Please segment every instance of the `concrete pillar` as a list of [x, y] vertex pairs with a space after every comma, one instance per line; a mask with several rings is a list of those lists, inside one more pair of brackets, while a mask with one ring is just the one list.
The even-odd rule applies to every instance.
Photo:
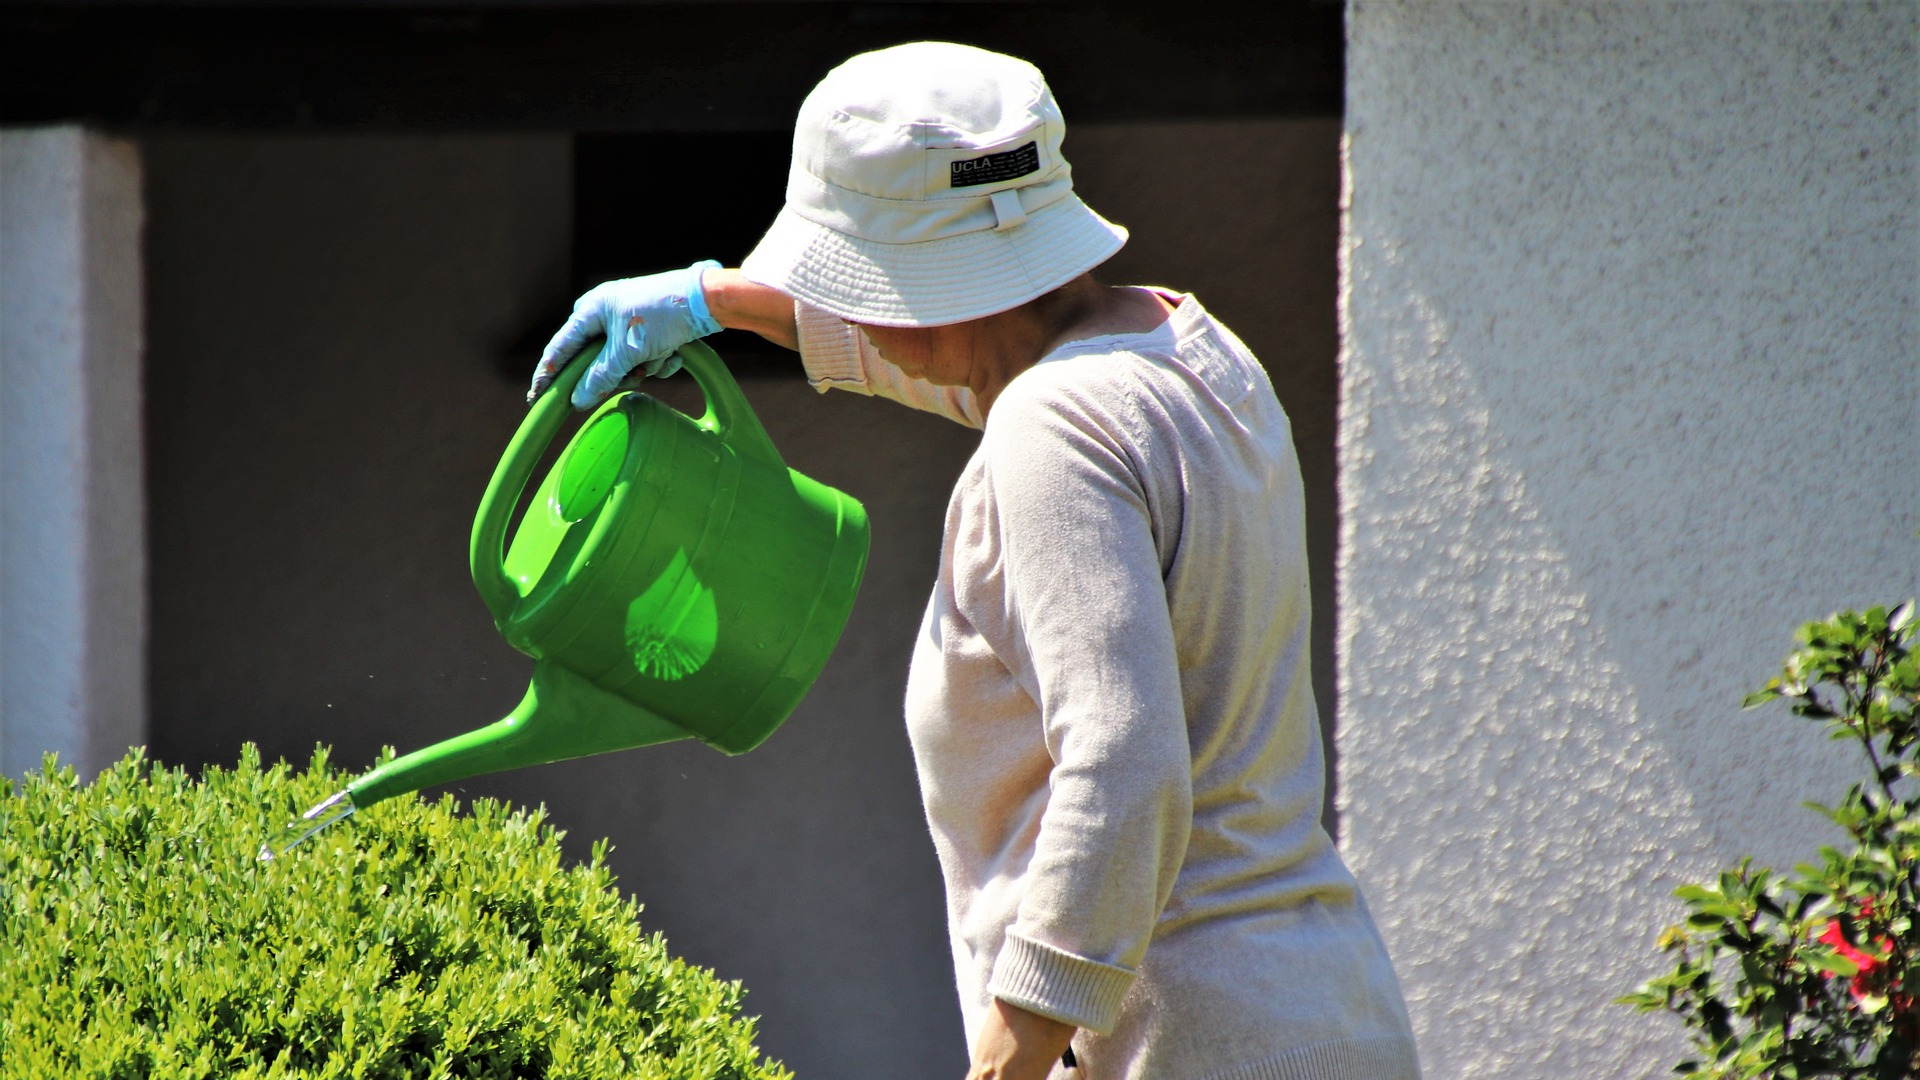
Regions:
[[88, 776], [145, 739], [145, 595], [141, 405], [142, 296], [140, 159], [133, 144], [65, 126], [0, 130], [0, 775], [14, 776], [35, 767], [49, 750]]
[[1358, 2], [1349, 9], [1341, 440], [1340, 657], [1343, 840], [1399, 966], [1429, 1079], [1662, 1076], [1685, 1050], [1679, 1023], [1609, 1003], [1663, 967], [1655, 936], [1685, 913], [1670, 891], [1750, 855], [1785, 869], [1835, 837], [1801, 799], [1834, 800], [1860, 772], [1852, 751], [1781, 709], [1742, 713], [1740, 699], [1778, 669], [1796, 624], [1841, 608], [1897, 603], [1920, 588], [1914, 448], [1920, 445], [1920, 274], [1919, 5], [1850, 3]]

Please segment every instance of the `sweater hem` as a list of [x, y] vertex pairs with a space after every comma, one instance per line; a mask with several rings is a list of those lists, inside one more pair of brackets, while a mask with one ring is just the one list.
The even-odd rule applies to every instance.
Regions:
[[1419, 1080], [1420, 1073], [1415, 1045], [1410, 1037], [1398, 1035], [1317, 1043], [1199, 1077], [1194, 1080]]

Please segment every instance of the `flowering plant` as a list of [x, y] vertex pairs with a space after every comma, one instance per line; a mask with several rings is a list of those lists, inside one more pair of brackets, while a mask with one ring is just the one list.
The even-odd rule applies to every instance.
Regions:
[[1823, 724], [1835, 739], [1852, 739], [1862, 750], [1870, 773], [1834, 805], [1806, 804], [1846, 831], [1851, 847], [1822, 847], [1819, 859], [1783, 876], [1744, 860], [1713, 883], [1684, 885], [1675, 891], [1691, 913], [1660, 936], [1659, 946], [1677, 959], [1675, 968], [1617, 1000], [1645, 1011], [1671, 1011], [1687, 1025], [1697, 1055], [1675, 1065], [1674, 1073], [1705, 1078], [1788, 1080], [1843, 1078], [1886, 1080], [1920, 1077], [1920, 930], [1915, 890], [1920, 869], [1920, 795], [1916, 795], [1920, 658], [1912, 652], [1916, 606], [1910, 601], [1891, 612], [1879, 607], [1805, 624], [1781, 674], [1745, 700], [1749, 708], [1780, 699], [1797, 715]]

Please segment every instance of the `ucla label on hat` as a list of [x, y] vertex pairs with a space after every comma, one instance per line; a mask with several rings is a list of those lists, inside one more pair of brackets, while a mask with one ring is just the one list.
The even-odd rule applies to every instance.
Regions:
[[966, 159], [955, 160], [949, 163], [950, 188], [972, 187], [1015, 179], [1040, 171], [1040, 160], [1037, 142], [1030, 141], [1022, 146], [1009, 150]]

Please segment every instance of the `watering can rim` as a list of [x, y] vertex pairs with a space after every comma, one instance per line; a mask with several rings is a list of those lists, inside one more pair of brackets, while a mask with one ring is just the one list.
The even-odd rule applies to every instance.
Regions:
[[[470, 574], [496, 624], [504, 621], [523, 596], [505, 568], [507, 528], [540, 460], [559, 433], [571, 411], [571, 392], [600, 350], [592, 342], [573, 358], [523, 418], [491, 477], [475, 517], [470, 540]], [[684, 370], [692, 376], [706, 398], [707, 410], [693, 423], [716, 436], [741, 457], [785, 472], [788, 468], [727, 367], [711, 347], [697, 340], [677, 349]], [[629, 395], [619, 394], [598, 406], [586, 419], [589, 424]]]

